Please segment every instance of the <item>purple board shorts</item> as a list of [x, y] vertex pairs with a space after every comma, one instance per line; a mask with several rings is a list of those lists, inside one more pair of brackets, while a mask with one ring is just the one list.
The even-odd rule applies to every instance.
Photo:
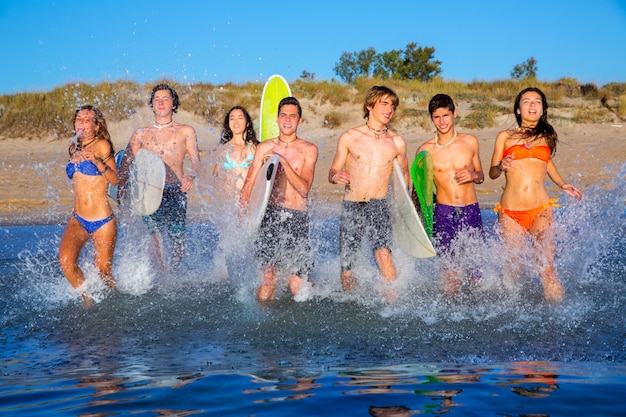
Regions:
[[479, 233], [482, 237], [483, 233], [483, 226], [480, 209], [478, 202], [467, 206], [451, 206], [440, 204], [435, 204], [433, 216], [434, 223], [433, 226], [433, 234], [435, 242], [439, 250], [445, 252], [449, 251], [451, 244], [460, 232], [468, 232]]

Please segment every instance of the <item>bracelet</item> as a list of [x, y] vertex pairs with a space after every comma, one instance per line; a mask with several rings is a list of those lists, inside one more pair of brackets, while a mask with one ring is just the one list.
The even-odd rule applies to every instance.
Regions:
[[332, 177], [331, 178], [331, 183], [336, 184], [335, 179], [337, 173], [334, 173]]

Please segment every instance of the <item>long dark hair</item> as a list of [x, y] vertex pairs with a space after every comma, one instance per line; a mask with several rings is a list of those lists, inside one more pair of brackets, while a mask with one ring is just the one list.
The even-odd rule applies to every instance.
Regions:
[[[72, 124], [73, 128], [75, 128], [76, 119], [79, 113], [84, 110], [93, 111], [95, 116], [95, 123], [99, 128], [96, 133], [95, 137], [99, 139], [106, 140], [109, 144], [111, 151], [109, 156], [114, 155], [114, 148], [104, 115], [98, 108], [92, 105], [86, 104], [88, 105], [83, 105], [77, 108], [74, 114]], [[70, 156], [76, 151], [82, 149], [82, 142], [72, 143], [68, 150]]]
[[528, 87], [520, 92], [515, 99], [514, 112], [518, 126], [521, 127], [522, 117], [518, 111], [520, 107], [520, 102], [523, 95], [528, 92], [535, 92], [541, 96], [543, 112], [537, 124], [534, 128], [524, 130], [522, 134], [522, 138], [529, 139], [531, 143], [542, 138], [545, 138], [547, 144], [551, 151], [551, 155], [555, 153], [558, 140], [558, 135], [556, 131], [548, 121], [548, 103], [545, 94], [539, 89], [535, 87]]
[[255, 146], [259, 144], [253, 125], [252, 119], [248, 112], [244, 107], [240, 106], [233, 106], [226, 114], [223, 123], [223, 129], [220, 140], [220, 144], [225, 144], [233, 138], [233, 133], [229, 126], [229, 122], [230, 114], [235, 110], [240, 110], [243, 112], [246, 122], [246, 128], [243, 135], [244, 140], [245, 144], [250, 142]]

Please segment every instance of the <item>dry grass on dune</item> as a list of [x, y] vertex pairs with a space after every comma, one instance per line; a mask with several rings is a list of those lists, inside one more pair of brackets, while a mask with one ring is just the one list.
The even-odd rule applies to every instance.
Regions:
[[[0, 224], [62, 223], [66, 220], [74, 197], [64, 171], [68, 139], [71, 135], [71, 120], [76, 107], [83, 104], [95, 104], [105, 113], [116, 150], [124, 147], [135, 129], [153, 123], [152, 114], [147, 104], [153, 83], [144, 85], [124, 81], [94, 85], [71, 83], [48, 92], [0, 96]], [[497, 131], [514, 126], [512, 102], [516, 94], [528, 85], [522, 82], [506, 81], [461, 83], [453, 81], [435, 80], [428, 82], [359, 79], [354, 85], [298, 80], [291, 83], [292, 93], [303, 105], [303, 122], [299, 129], [300, 136], [315, 143], [320, 149], [311, 199], [316, 210], [338, 210], [342, 188], [328, 183], [326, 176], [334, 155], [336, 140], [343, 130], [363, 122], [363, 98], [367, 89], [374, 84], [385, 84], [398, 92], [401, 102], [391, 127], [406, 138], [408, 155], [411, 159], [420, 144], [432, 136], [433, 128], [427, 110], [428, 101], [436, 93], [448, 93], [455, 99], [459, 111], [458, 128], [479, 137], [482, 167], [488, 166]], [[621, 125], [626, 118], [626, 84], [612, 83], [601, 88], [578, 84], [575, 80], [564, 79], [554, 83], [535, 83], [549, 97], [550, 119], [557, 129], [561, 141], [555, 159], [561, 174], [583, 188], [598, 184], [610, 188], [612, 177], [626, 159], [626, 148], [622, 147], [624, 135]], [[174, 119], [192, 125], [196, 130], [203, 163], [210, 164], [208, 154], [217, 144], [224, 115], [232, 105], [243, 105], [257, 119], [263, 85], [259, 83], [213, 85], [209, 84], [184, 85], [164, 80], [177, 90], [181, 98], [181, 107]], [[488, 207], [498, 200], [504, 182], [501, 178], [495, 181], [489, 180], [477, 187], [481, 207]], [[200, 195], [197, 187], [190, 194], [190, 221], [200, 220], [210, 196]]]

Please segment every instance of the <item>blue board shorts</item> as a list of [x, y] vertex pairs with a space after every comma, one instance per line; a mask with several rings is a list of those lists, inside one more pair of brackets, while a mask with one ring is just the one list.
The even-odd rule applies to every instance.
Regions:
[[186, 228], [187, 194], [180, 190], [181, 182], [174, 182], [165, 184], [161, 203], [158, 209], [151, 215], [142, 217], [143, 222], [148, 226], [150, 234], [157, 234], [167, 230], [168, 234], [175, 244], [181, 245], [184, 241]]

